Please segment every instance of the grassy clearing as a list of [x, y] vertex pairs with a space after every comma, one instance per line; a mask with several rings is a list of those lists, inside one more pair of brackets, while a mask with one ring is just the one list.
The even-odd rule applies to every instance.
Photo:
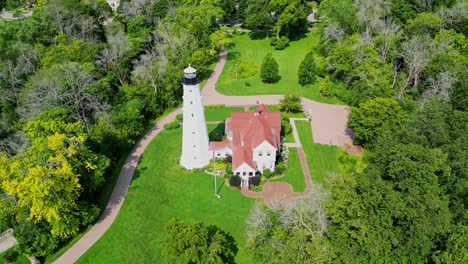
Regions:
[[[291, 42], [289, 47], [280, 51], [274, 49], [270, 44], [270, 38], [255, 39], [251, 39], [248, 34], [243, 34], [232, 36], [233, 44], [229, 49], [227, 61], [216, 87], [219, 92], [228, 95], [246, 95], [269, 94], [293, 94], [301, 96], [321, 102], [332, 103], [340, 103], [339, 99], [329, 99], [323, 98], [320, 93], [318, 84], [322, 78], [319, 77], [314, 85], [307, 87], [303, 87], [298, 84], [298, 68], [305, 55], [316, 47], [321, 39], [318, 30], [314, 30], [306, 34], [304, 38]], [[260, 74], [261, 63], [265, 55], [270, 52], [272, 53], [274, 58], [278, 61], [281, 80], [274, 84], [265, 84], [261, 81]], [[257, 67], [257, 72], [254, 76], [244, 79], [236, 79], [235, 74], [236, 60], [247, 61], [252, 62]], [[324, 64], [323, 57], [316, 55], [315, 58], [318, 64]]]
[[317, 144], [313, 143], [310, 123], [306, 121], [296, 121], [295, 123], [297, 128], [302, 146], [304, 150], [311, 175], [313, 183], [317, 183], [321, 184], [326, 188], [331, 178], [330, 173], [340, 173], [339, 164], [339, 158], [343, 151], [342, 149], [336, 146], [330, 146]]
[[240, 263], [251, 263], [245, 248], [245, 219], [255, 200], [243, 197], [238, 190], [229, 189], [224, 184], [220, 189], [221, 200], [216, 199], [213, 194], [213, 177], [201, 172], [192, 173], [184, 170], [177, 164], [180, 154], [182, 129], [178, 128], [170, 131], [162, 131], [147, 148], [138, 165], [125, 202], [115, 222], [99, 241], [79, 259], [78, 263], [161, 263], [161, 243], [165, 238], [164, 227], [168, 220], [174, 217], [178, 217], [187, 222], [200, 221], [208, 225], [212, 224], [217, 226], [234, 236], [239, 246], [239, 251], [236, 261]]
[[244, 111], [244, 107], [238, 107], [210, 106], [205, 106], [204, 110], [205, 114], [205, 117], [206, 121], [223, 121], [227, 118], [231, 116], [231, 112], [240, 112]]
[[284, 177], [273, 180], [271, 181], [276, 182], [286, 182], [292, 185], [294, 192], [301, 192], [305, 191], [306, 185], [305, 181], [304, 176], [298, 155], [297, 148], [289, 148], [288, 166]]

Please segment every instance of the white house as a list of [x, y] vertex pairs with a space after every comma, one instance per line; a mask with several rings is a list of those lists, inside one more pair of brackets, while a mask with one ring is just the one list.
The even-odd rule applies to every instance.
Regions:
[[257, 171], [262, 172], [268, 168], [272, 172], [275, 168], [277, 154], [280, 150], [280, 141], [281, 123], [280, 112], [268, 110], [266, 105], [257, 105], [256, 110], [247, 112], [235, 112], [231, 113], [231, 117], [226, 120], [225, 125], [225, 132], [227, 137], [224, 141], [218, 142], [210, 142], [210, 148], [211, 158], [223, 158], [229, 155], [232, 155], [232, 165], [233, 173], [240, 176], [242, 180], [242, 186], [248, 186], [248, 178], [254, 176]]

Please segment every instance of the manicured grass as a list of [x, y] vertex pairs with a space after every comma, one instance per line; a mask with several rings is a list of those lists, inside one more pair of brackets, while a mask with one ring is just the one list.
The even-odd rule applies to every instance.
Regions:
[[301, 192], [305, 191], [306, 185], [303, 172], [300, 163], [297, 150], [296, 148], [289, 148], [288, 166], [284, 177], [273, 180], [275, 182], [286, 182], [292, 185], [294, 192]]
[[180, 155], [182, 130], [181, 128], [168, 131], [162, 131], [147, 148], [138, 165], [122, 209], [111, 227], [98, 242], [79, 259], [78, 263], [162, 263], [161, 242], [165, 239], [166, 233], [164, 227], [169, 219], [177, 217], [187, 222], [200, 221], [208, 225], [215, 225], [234, 236], [239, 246], [239, 252], [236, 259], [237, 263], [251, 263], [252, 261], [246, 251], [245, 230], [245, 219], [256, 200], [243, 197], [237, 189], [231, 189], [223, 185], [220, 189], [221, 200], [216, 199], [213, 193], [213, 177], [202, 172], [187, 172], [176, 163]]
[[223, 121], [227, 118], [231, 116], [231, 112], [240, 112], [244, 111], [244, 107], [234, 107], [214, 106], [205, 106], [204, 110], [205, 114], [205, 117], [206, 121]]
[[310, 123], [306, 121], [295, 121], [296, 126], [298, 131], [301, 143], [306, 156], [306, 158], [312, 178], [312, 182], [321, 184], [326, 188], [331, 178], [330, 173], [340, 173], [339, 164], [339, 158], [343, 150], [336, 146], [330, 146], [317, 144], [313, 143]]
[[[318, 84], [322, 78], [318, 77], [316, 83], [309, 87], [303, 87], [298, 84], [298, 68], [307, 53], [313, 50], [318, 44], [320, 40], [320, 36], [318, 30], [311, 30], [304, 38], [291, 42], [289, 47], [280, 51], [274, 49], [270, 44], [270, 38], [256, 39], [251, 39], [248, 34], [235, 35], [232, 39], [234, 44], [228, 49], [228, 57], [223, 71], [217, 83], [216, 87], [219, 92], [228, 95], [246, 95], [269, 94], [293, 94], [298, 95], [321, 102], [332, 103], [340, 103], [339, 99], [328, 99], [321, 97]], [[278, 63], [281, 80], [273, 84], [265, 84], [261, 81], [260, 74], [261, 64], [265, 55], [271, 52]], [[257, 73], [253, 76], [245, 79], [235, 79], [235, 74], [236, 60], [249, 61], [256, 65], [257, 69]], [[316, 56], [315, 58], [318, 64], [323, 64], [323, 58], [319, 57], [315, 51]]]

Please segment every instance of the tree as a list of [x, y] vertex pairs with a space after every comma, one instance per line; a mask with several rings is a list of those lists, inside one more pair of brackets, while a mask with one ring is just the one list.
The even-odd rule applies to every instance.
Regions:
[[[0, 153], [0, 171], [0, 180], [1, 186], [7, 194], [17, 199], [19, 207], [26, 209], [28, 217], [38, 222], [44, 220], [49, 224], [51, 235], [62, 238], [67, 238], [77, 234], [80, 226], [90, 223], [98, 214], [97, 208], [88, 205], [79, 200], [80, 195], [88, 195], [96, 191], [104, 181], [104, 173], [110, 162], [106, 157], [93, 153], [86, 145], [86, 137], [79, 122], [71, 123], [65, 122], [66, 117], [63, 112], [58, 110], [53, 112], [47, 112], [41, 115], [36, 119], [29, 122], [25, 127], [25, 132], [32, 140], [31, 148], [21, 157], [17, 156], [9, 159]], [[57, 117], [56, 121], [51, 117]]]
[[317, 73], [316, 64], [312, 52], [309, 52], [301, 63], [299, 67], [298, 74], [299, 84], [303, 86], [307, 86], [312, 84], [315, 82]]
[[235, 257], [238, 250], [237, 245], [233, 237], [215, 226], [206, 226], [198, 222], [187, 224], [176, 218], [169, 221], [165, 228], [168, 237], [163, 242], [163, 254], [165, 263], [235, 263]]
[[367, 145], [368, 144], [372, 145], [380, 134], [381, 135], [385, 130], [397, 129], [402, 120], [403, 111], [397, 101], [387, 98], [376, 98], [360, 104], [358, 108], [353, 108], [350, 115], [348, 126], [353, 130], [354, 140], [359, 144]]
[[304, 30], [307, 14], [305, 11], [305, 1], [297, 0], [270, 0], [271, 11], [275, 13], [276, 19], [276, 23], [275, 27], [276, 31], [276, 38], [279, 39], [281, 35], [290, 37]]
[[274, 20], [273, 16], [271, 14], [269, 4], [270, 0], [259, 0], [261, 1], [253, 0], [247, 0], [247, 7], [245, 11], [246, 16], [244, 23], [245, 27], [252, 30], [269, 30], [273, 26]]
[[263, 82], [269, 83], [273, 83], [279, 81], [281, 77], [280, 77], [279, 73], [278, 64], [274, 58], [273, 57], [271, 53], [268, 53], [264, 58], [261, 67], [261, 77]]
[[302, 111], [302, 108], [301, 99], [299, 96], [291, 95], [285, 95], [280, 101], [280, 109], [282, 112], [293, 113], [297, 113]]
[[320, 2], [319, 11], [320, 9], [320, 17], [328, 22], [328, 24], [336, 24], [347, 33], [350, 34], [355, 33], [358, 27], [358, 23], [356, 15], [357, 12], [356, 7], [351, 0], [324, 0]]

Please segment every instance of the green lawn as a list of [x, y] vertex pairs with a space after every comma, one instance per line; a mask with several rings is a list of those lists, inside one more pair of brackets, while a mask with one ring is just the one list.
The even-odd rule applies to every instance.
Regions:
[[231, 112], [240, 112], [244, 111], [244, 107], [238, 107], [210, 106], [206, 106], [204, 107], [205, 117], [206, 121], [223, 121], [227, 118], [231, 116]]
[[342, 149], [336, 146], [330, 146], [313, 143], [310, 123], [306, 121], [295, 121], [296, 126], [298, 131], [301, 143], [304, 150], [311, 175], [313, 183], [319, 183], [326, 187], [329, 183], [330, 177], [330, 173], [340, 173], [339, 164], [339, 158], [343, 151]]
[[300, 163], [297, 150], [296, 148], [289, 148], [288, 166], [284, 177], [273, 180], [275, 182], [286, 182], [292, 185], [294, 192], [301, 192], [305, 191], [306, 185], [303, 172]]
[[178, 217], [187, 222], [200, 221], [208, 225], [212, 224], [217, 226], [233, 235], [239, 246], [239, 252], [236, 259], [238, 263], [251, 263], [252, 261], [246, 251], [245, 230], [245, 219], [255, 201], [241, 195], [239, 191], [222, 186], [220, 190], [221, 200], [216, 199], [213, 193], [213, 177], [201, 172], [192, 173], [184, 170], [177, 164], [180, 153], [182, 128], [168, 131], [162, 131], [150, 144], [147, 148], [139, 163], [122, 209], [111, 227], [98, 242], [79, 259], [78, 263], [161, 263], [161, 243], [165, 237], [164, 227], [168, 220], [174, 217]]
[[[318, 78], [316, 83], [309, 87], [303, 87], [298, 84], [298, 78], [297, 74], [299, 65], [307, 53], [313, 50], [318, 44], [320, 40], [320, 36], [318, 30], [313, 30], [300, 40], [292, 41], [286, 49], [279, 51], [270, 46], [270, 39], [266, 38], [260, 39], [251, 39], [248, 34], [236, 35], [232, 37], [233, 44], [228, 50], [228, 58], [223, 71], [217, 83], [216, 87], [219, 92], [228, 95], [246, 95], [269, 94], [295, 94], [321, 102], [332, 103], [341, 103], [336, 99], [327, 99], [320, 96], [318, 84], [321, 78]], [[274, 58], [278, 61], [281, 80], [274, 84], [263, 84], [260, 78], [260, 69], [263, 58], [268, 52], [272, 53]], [[244, 79], [235, 79], [235, 74], [236, 60], [248, 61], [256, 65], [257, 72], [254, 76]], [[323, 59], [316, 54], [316, 62], [323, 65]], [[250, 86], [246, 85], [247, 82]]]

